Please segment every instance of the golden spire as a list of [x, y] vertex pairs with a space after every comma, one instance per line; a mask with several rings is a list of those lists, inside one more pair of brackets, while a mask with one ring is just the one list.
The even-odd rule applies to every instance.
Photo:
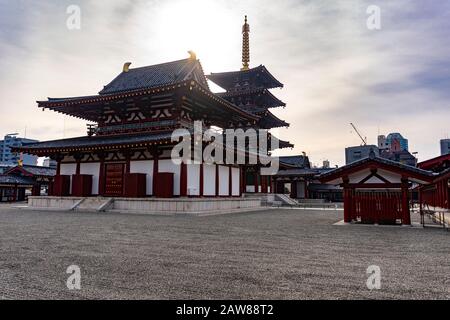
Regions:
[[240, 70], [248, 70], [249, 68], [250, 57], [249, 38], [250, 27], [248, 23], [247, 22], [247, 16], [245, 16], [245, 22], [242, 28], [243, 37], [242, 54], [242, 60], [243, 66]]

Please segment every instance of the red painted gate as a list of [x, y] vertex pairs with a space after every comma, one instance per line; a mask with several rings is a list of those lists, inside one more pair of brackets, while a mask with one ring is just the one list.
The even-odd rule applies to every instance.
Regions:
[[372, 190], [368, 191], [354, 191], [353, 199], [352, 218], [354, 220], [359, 220], [363, 223], [374, 224], [372, 223], [383, 224], [395, 224], [398, 219], [402, 219], [402, 195], [401, 191], [377, 191]]

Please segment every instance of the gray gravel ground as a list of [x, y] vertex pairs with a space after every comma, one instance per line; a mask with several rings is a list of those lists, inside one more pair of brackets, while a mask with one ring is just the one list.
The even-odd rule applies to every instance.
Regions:
[[[159, 216], [27, 211], [0, 206], [0, 299], [262, 299], [450, 299], [450, 233], [442, 230], [405, 227], [339, 226], [332, 225], [341, 219], [342, 212], [290, 210], [278, 209], [251, 213], [198, 217], [176, 216]], [[71, 291], [66, 288], [66, 268], [73, 264], [80, 266], [82, 277], [81, 290]], [[382, 278], [380, 290], [368, 290], [366, 286], [368, 265], [380, 265]]]

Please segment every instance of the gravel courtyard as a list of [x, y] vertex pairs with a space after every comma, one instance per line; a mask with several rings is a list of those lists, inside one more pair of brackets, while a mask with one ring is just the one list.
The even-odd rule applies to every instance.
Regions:
[[[159, 216], [29, 211], [0, 206], [0, 299], [270, 299], [450, 299], [450, 231], [404, 227], [338, 226], [332, 224], [342, 219], [342, 212], [291, 210], [278, 209], [249, 213], [199, 217], [177, 216]], [[81, 290], [72, 291], [66, 288], [67, 268], [70, 264], [81, 267]], [[368, 265], [378, 265], [381, 269], [381, 289], [369, 291], [366, 285]]]

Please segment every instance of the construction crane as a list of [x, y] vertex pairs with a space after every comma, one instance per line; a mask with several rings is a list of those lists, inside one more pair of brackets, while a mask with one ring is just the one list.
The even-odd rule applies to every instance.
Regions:
[[360, 145], [366, 146], [367, 144], [367, 137], [364, 137], [363, 139], [363, 137], [360, 133], [356, 127], [353, 123], [350, 123], [350, 124], [358, 135], [361, 140], [362, 140], [362, 144]]

